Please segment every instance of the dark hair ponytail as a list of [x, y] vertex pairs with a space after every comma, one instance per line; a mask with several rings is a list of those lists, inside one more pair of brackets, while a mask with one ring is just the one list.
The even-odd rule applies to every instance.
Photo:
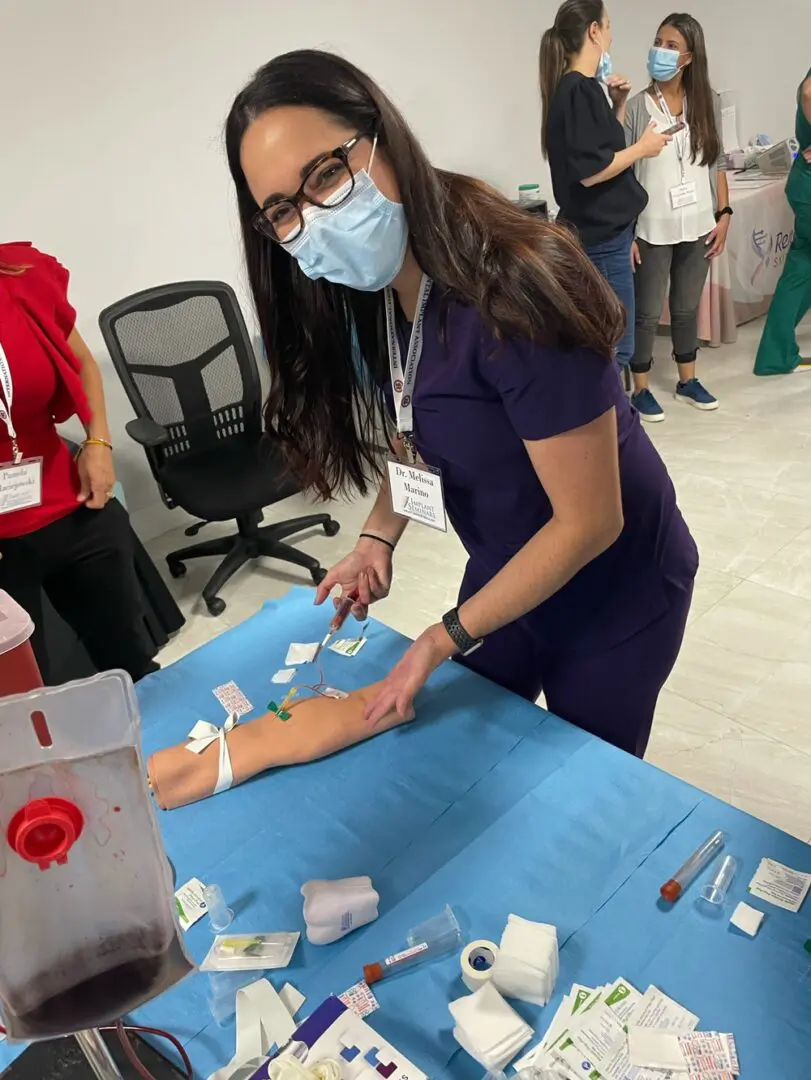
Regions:
[[549, 110], [556, 90], [572, 58], [582, 49], [589, 27], [596, 22], [601, 24], [605, 16], [604, 0], [565, 0], [558, 10], [553, 26], [545, 31], [541, 40], [539, 59], [540, 86], [542, 99], [542, 129], [541, 138], [543, 154], [547, 157], [547, 138]]
[[[398, 110], [370, 79], [346, 60], [328, 53], [306, 50], [280, 56], [261, 68], [233, 103], [226, 125], [227, 154], [236, 192], [249, 277], [271, 375], [264, 425], [281, 443], [298, 481], [325, 497], [354, 490], [363, 492], [382, 467], [376, 447], [388, 422], [382, 412], [380, 388], [390, 379], [381, 294], [362, 292], [305, 276], [293, 257], [251, 226], [256, 207], [242, 170], [240, 150], [244, 133], [257, 117], [270, 109], [291, 105], [317, 108], [357, 131], [374, 131], [395, 176], [408, 221], [411, 249], [420, 267], [450, 298], [476, 308], [488, 330], [497, 338], [513, 337], [566, 350], [585, 346], [600, 352], [608, 363], [625, 324], [622, 306], [569, 230], [526, 214], [481, 181], [434, 168]], [[560, 363], [577, 362], [577, 357], [561, 356]]]

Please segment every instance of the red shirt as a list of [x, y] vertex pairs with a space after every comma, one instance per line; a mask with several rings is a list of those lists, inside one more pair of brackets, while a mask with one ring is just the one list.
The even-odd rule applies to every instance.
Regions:
[[[0, 245], [0, 264], [29, 266], [22, 275], [9, 275], [0, 271], [0, 340], [7, 359], [13, 386], [12, 418], [23, 457], [42, 457], [42, 505], [0, 515], [0, 540], [28, 534], [78, 509], [79, 477], [70, 453], [58, 434], [56, 424], [75, 414], [86, 424], [89, 419], [89, 410], [80, 379], [80, 363], [66, 342], [75, 325], [75, 312], [67, 298], [68, 273], [57, 261], [26, 244]], [[0, 422], [0, 467], [12, 461], [12, 445], [4, 423]]]

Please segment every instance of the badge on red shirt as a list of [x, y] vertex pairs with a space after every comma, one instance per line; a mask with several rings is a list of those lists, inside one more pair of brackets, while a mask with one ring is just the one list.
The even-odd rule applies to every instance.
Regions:
[[36, 507], [42, 503], [42, 457], [24, 459], [17, 443], [16, 431], [12, 421], [13, 383], [9, 364], [1, 343], [0, 345], [0, 420], [6, 426], [12, 449], [12, 461], [8, 463], [0, 463], [0, 514]]

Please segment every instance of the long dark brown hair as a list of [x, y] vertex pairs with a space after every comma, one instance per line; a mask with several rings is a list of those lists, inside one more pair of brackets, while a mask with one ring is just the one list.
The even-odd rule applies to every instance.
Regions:
[[602, 24], [605, 14], [603, 0], [565, 0], [558, 10], [553, 26], [545, 31], [541, 40], [539, 59], [540, 86], [542, 99], [542, 123], [541, 140], [544, 157], [548, 157], [547, 146], [548, 118], [552, 100], [562, 78], [568, 69], [571, 61], [582, 49], [589, 29], [593, 23]]
[[710, 83], [706, 45], [702, 25], [688, 13], [673, 13], [663, 20], [659, 27], [658, 34], [667, 26], [672, 26], [684, 37], [688, 51], [692, 54], [692, 61], [682, 70], [682, 84], [688, 104], [692, 162], [705, 166], [713, 165], [718, 159], [721, 149], [721, 141], [717, 126], [713, 91]]
[[566, 350], [587, 345], [609, 358], [624, 326], [624, 312], [615, 295], [589, 261], [575, 236], [565, 227], [543, 222], [520, 210], [481, 181], [434, 168], [399, 112], [372, 80], [347, 61], [329, 53], [305, 50], [281, 55], [262, 67], [236, 98], [226, 122], [227, 154], [236, 191], [249, 277], [271, 375], [271, 388], [265, 408], [265, 430], [281, 441], [292, 469], [302, 484], [326, 497], [354, 490], [365, 492], [370, 481], [380, 474], [379, 437], [381, 426], [388, 429], [380, 391], [389, 375], [382, 293], [367, 293], [306, 276], [283, 247], [258, 233], [250, 224], [257, 207], [247, 185], [240, 159], [241, 142], [250, 124], [268, 109], [293, 105], [321, 109], [353, 130], [378, 135], [378, 148], [393, 169], [408, 220], [412, 251], [419, 265], [449, 297], [476, 308], [488, 328], [499, 338], [518, 337]]

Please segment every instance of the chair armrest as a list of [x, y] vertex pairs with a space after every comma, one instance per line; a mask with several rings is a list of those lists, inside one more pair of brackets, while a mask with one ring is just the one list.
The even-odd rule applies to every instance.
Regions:
[[148, 448], [156, 448], [168, 442], [169, 436], [167, 429], [148, 417], [138, 417], [126, 423], [125, 430], [131, 438], [142, 446]]

